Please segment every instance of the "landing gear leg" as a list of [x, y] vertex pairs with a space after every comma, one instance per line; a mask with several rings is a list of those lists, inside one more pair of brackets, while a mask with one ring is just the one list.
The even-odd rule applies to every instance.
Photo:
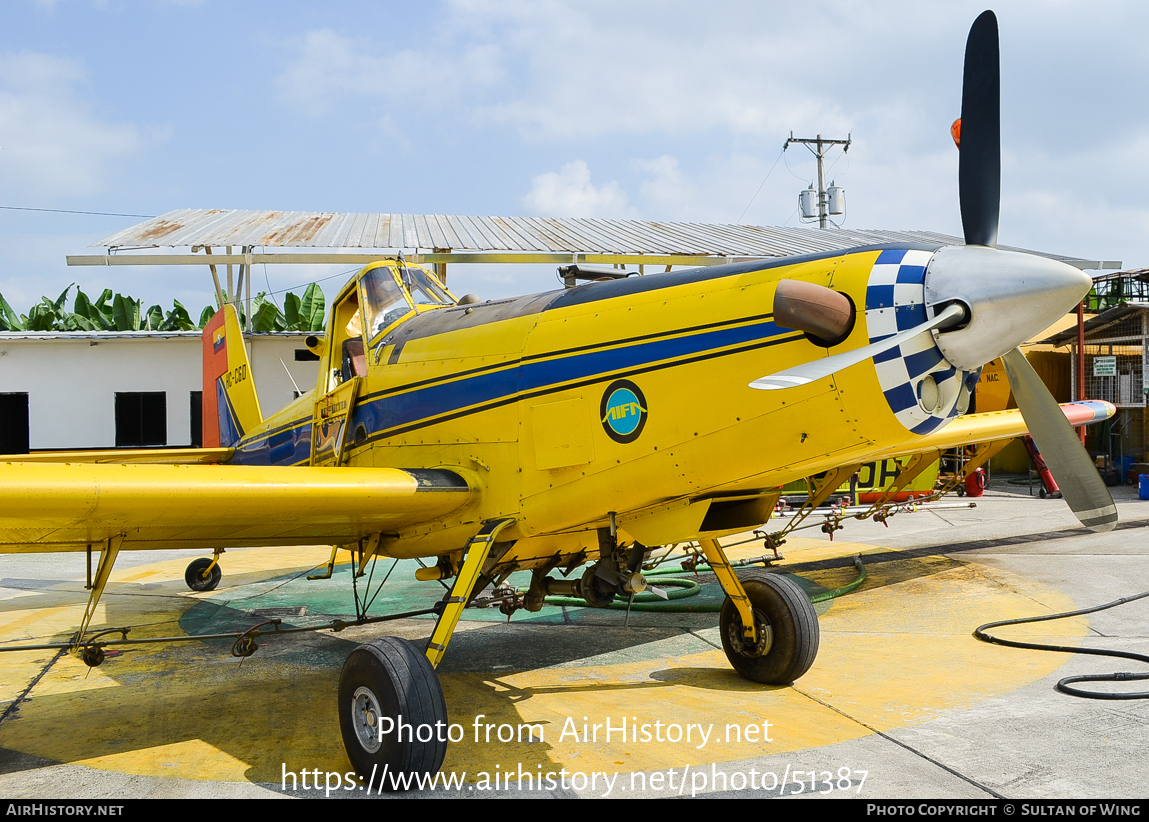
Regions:
[[819, 645], [819, 627], [816, 613], [804, 590], [785, 577], [756, 569], [744, 572], [741, 579], [735, 575], [716, 540], [704, 540], [701, 544], [710, 564], [727, 594], [720, 616], [720, 630], [724, 650], [733, 667], [744, 678], [764, 684], [787, 684], [802, 676], [813, 664]]
[[80, 627], [76, 637], [77, 646], [82, 642], [85, 634], [95, 613], [99, 601], [108, 580], [114, 563], [124, 540], [123, 535], [117, 535], [104, 541], [95, 577], [92, 583], [90, 597], [81, 621]]
[[470, 597], [483, 565], [498, 535], [504, 528], [512, 523], [512, 518], [487, 521], [478, 534], [468, 542], [465, 559], [452, 587], [441, 615], [429, 641], [426, 654], [432, 665], [437, 667], [442, 658], [463, 610]]
[[424, 654], [406, 640], [384, 637], [357, 647], [348, 658], [341, 672], [338, 694], [341, 732], [348, 756], [358, 773], [384, 791], [396, 787], [384, 774], [420, 774], [437, 772], [445, 756], [448, 728], [446, 706], [435, 668], [442, 658], [463, 609], [470, 598], [484, 564], [499, 533], [514, 520], [503, 519], [486, 522], [478, 534], [468, 542], [464, 558]]
[[331, 556], [324, 572], [312, 575], [308, 575], [307, 578], [310, 581], [324, 579], [331, 579], [337, 556], [340, 545], [333, 545]]

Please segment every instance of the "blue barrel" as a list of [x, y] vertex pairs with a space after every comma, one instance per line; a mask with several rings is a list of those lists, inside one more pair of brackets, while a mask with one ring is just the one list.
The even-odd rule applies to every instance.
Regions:
[[1139, 498], [1142, 500], [1149, 500], [1149, 475], [1143, 474], [1139, 476]]

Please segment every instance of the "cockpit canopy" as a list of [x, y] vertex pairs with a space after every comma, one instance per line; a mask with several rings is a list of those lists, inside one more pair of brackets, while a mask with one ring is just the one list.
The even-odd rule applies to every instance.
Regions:
[[352, 378], [367, 376], [367, 350], [378, 337], [401, 321], [417, 313], [455, 305], [456, 301], [431, 273], [422, 267], [389, 261], [372, 265], [360, 273], [354, 285], [349, 284], [341, 293], [332, 309], [331, 334], [328, 343], [328, 365], [321, 390], [324, 394]]
[[363, 318], [366, 323], [365, 336], [368, 341], [409, 313], [425, 307], [449, 306], [455, 304], [454, 298], [424, 269], [409, 265], [388, 264], [369, 269], [362, 274], [360, 280], [363, 297]]

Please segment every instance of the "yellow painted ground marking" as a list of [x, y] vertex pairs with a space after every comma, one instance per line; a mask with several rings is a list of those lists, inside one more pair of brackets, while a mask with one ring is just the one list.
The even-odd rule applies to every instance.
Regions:
[[[868, 734], [866, 730], [788, 688], [766, 688], [740, 679], [729, 666], [722, 651], [716, 651], [676, 658], [619, 665], [601, 665], [592, 669], [552, 668], [492, 678], [479, 675], [444, 676], [446, 697], [455, 721], [464, 725], [466, 740], [450, 747], [444, 769], [472, 773], [523, 763], [532, 770], [541, 763], [547, 771], [554, 763], [573, 770], [650, 770], [740, 759], [761, 754], [816, 747]], [[545, 744], [518, 742], [519, 724], [543, 724]], [[726, 725], [757, 726], [754, 743], [726, 733]], [[514, 743], [499, 742], [499, 725], [516, 729]], [[475, 744], [475, 717], [481, 714], [479, 742]], [[764, 721], [768, 721], [771, 742], [764, 742]], [[701, 723], [704, 733], [713, 724], [705, 744], [697, 726]], [[613, 732], [608, 740], [606, 724], [609, 717]], [[619, 733], [625, 720], [626, 734]]]
[[[235, 550], [225, 552], [220, 558], [220, 567], [224, 576], [222, 586], [233, 587], [253, 581], [242, 578], [251, 575], [256, 575], [260, 579], [302, 571], [326, 564], [331, 552], [330, 546], [291, 546], [267, 548]], [[184, 586], [183, 575], [190, 560], [185, 557], [127, 569], [119, 573], [113, 572], [112, 581], [177, 583], [187, 595], [194, 595]], [[339, 558], [344, 561], [349, 555], [345, 553]], [[199, 596], [209, 596], [215, 592], [210, 592]]]
[[[797, 563], [812, 562], [853, 556], [857, 554], [866, 555], [886, 552], [891, 549], [866, 544], [852, 543], [840, 540], [829, 541], [820, 539], [790, 536], [786, 538], [785, 544], [780, 547], [779, 552], [785, 559], [774, 567], [780, 568]], [[725, 549], [730, 560], [764, 556], [771, 556], [772, 552], [764, 548], [761, 539], [756, 541]], [[735, 541], [746, 537], [731, 537], [729, 541]]]
[[157, 773], [188, 778], [184, 775], [207, 771], [215, 774], [211, 779], [237, 782], [246, 780], [249, 765], [201, 739], [193, 739], [185, 742], [157, 746], [152, 748], [80, 760], [76, 764], [104, 770], [130, 773], [135, 772], [137, 764], [141, 759], [151, 761]]
[[40, 644], [60, 632], [75, 632], [83, 613], [84, 599], [78, 595], [74, 596], [75, 604], [52, 607], [45, 607], [58, 598], [52, 594], [44, 594], [43, 598], [35, 601], [21, 600], [14, 602], [9, 600], [5, 603], [8, 607], [0, 616], [0, 635], [4, 642]]
[[[935, 557], [909, 559], [872, 564], [865, 586], [838, 601], [821, 618], [821, 649], [814, 667], [794, 688], [770, 688], [743, 681], [733, 673], [720, 650], [614, 664], [443, 676], [451, 720], [464, 726], [464, 741], [450, 746], [444, 769], [476, 774], [523, 764], [524, 770], [648, 770], [725, 761], [828, 744], [865, 735], [868, 726], [883, 730], [919, 722], [1013, 690], [1055, 671], [1067, 657], [985, 645], [969, 634], [979, 622], [1074, 608], [1069, 598], [1036, 582], [993, 569]], [[0, 725], [0, 746], [56, 760], [143, 775], [278, 782], [283, 768], [347, 772], [333, 698], [340, 659], [369, 633], [365, 629], [331, 637], [326, 654], [297, 653], [289, 642], [277, 643], [241, 665], [217, 643], [192, 643], [179, 647], [146, 646], [91, 674], [76, 660], [62, 660], [49, 671], [14, 717]], [[325, 548], [239, 551], [225, 556], [225, 579], [264, 579], [325, 562]], [[646, 742], [642, 735], [583, 740], [583, 716], [587, 725], [649, 724], [652, 735], [672, 724], [714, 726], [705, 747], [693, 730], [690, 741]], [[784, 547], [788, 564], [885, 549], [795, 538]], [[484, 724], [516, 726], [543, 722], [545, 742], [485, 742], [485, 727], [476, 743], [473, 722], [482, 713]], [[1087, 630], [1084, 619], [1050, 625], [1018, 627], [1011, 636], [1050, 636], [1054, 642], [1076, 642]], [[127, 607], [171, 608], [173, 597], [119, 597], [117, 615], [129, 624]], [[727, 724], [759, 727], [768, 720], [772, 742], [727, 739]], [[181, 585], [186, 559], [152, 565], [139, 579], [152, 579], [160, 565], [172, 576], [171, 588]], [[5, 668], [0, 700], [13, 698], [29, 681]], [[854, 578], [852, 568], [808, 575], [831, 587]], [[17, 660], [19, 671], [40, 671], [51, 653]], [[163, 628], [170, 631], [183, 606], [205, 595], [184, 594]], [[760, 544], [732, 550], [735, 556], [761, 554]], [[715, 630], [701, 632], [717, 642]]]

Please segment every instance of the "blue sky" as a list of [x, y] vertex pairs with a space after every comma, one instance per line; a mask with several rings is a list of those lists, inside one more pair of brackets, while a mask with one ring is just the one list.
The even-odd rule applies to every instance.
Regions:
[[[173, 0], [8, 0], [0, 27], [0, 206], [152, 214], [188, 207], [612, 217], [727, 222], [794, 226], [797, 194], [814, 176], [814, 162], [801, 146], [779, 155], [786, 135], [854, 136], [849, 156], [832, 155], [830, 176], [847, 190], [846, 227], [935, 230], [960, 235], [956, 185], [957, 156], [947, 129], [959, 112], [962, 53], [968, 26], [984, 6], [975, 3], [573, 2], [177, 2]], [[1143, 85], [1149, 62], [1143, 43], [1149, 8], [1133, 3], [1011, 2], [998, 5], [1003, 57], [1003, 192], [1002, 243], [1149, 267], [1149, 110]], [[63, 259], [138, 219], [0, 210], [0, 292], [19, 310], [75, 281], [91, 293], [107, 286], [168, 306], [174, 296], [195, 312], [211, 298], [207, 270], [68, 268]], [[555, 287], [550, 267], [455, 266], [450, 273], [453, 290], [495, 297]], [[343, 270], [270, 266], [263, 287], [275, 291]]]

